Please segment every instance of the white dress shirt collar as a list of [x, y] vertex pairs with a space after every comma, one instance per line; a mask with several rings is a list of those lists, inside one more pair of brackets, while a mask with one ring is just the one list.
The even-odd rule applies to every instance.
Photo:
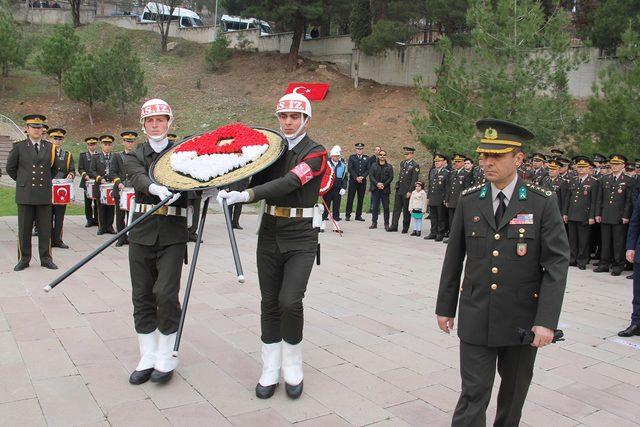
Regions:
[[508, 206], [514, 192], [518, 178], [516, 173], [513, 179], [504, 189], [500, 190], [491, 182], [492, 198], [494, 205], [494, 211], [499, 203], [498, 194], [501, 190], [504, 195], [506, 195], [504, 201], [506, 206]]

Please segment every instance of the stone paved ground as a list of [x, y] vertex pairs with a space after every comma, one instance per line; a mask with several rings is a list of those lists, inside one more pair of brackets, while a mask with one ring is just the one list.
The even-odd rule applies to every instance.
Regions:
[[[367, 228], [368, 223], [343, 223], [345, 238], [327, 232], [321, 237], [323, 246], [322, 266], [314, 268], [305, 302], [305, 394], [296, 402], [288, 401], [281, 387], [270, 401], [257, 400], [252, 393], [259, 374], [259, 298], [255, 262], [255, 216], [242, 217], [246, 229], [237, 234], [247, 279], [242, 286], [235, 282], [231, 257], [221, 215], [209, 216], [187, 320], [178, 373], [168, 386], [130, 386], [126, 378], [137, 362], [137, 345], [131, 318], [130, 287], [126, 248], [110, 248], [48, 295], [41, 291], [43, 286], [101, 242], [93, 229], [84, 229], [81, 217], [66, 218], [65, 240], [73, 249], [54, 251], [54, 259], [62, 269], [55, 272], [42, 269], [34, 258], [31, 268], [14, 274], [16, 218], [0, 218], [0, 417], [0, 425], [215, 425], [268, 426], [421, 425], [448, 425], [459, 391], [457, 339], [438, 332], [434, 318], [434, 301], [445, 245]], [[561, 324], [569, 339], [539, 352], [534, 380], [523, 415], [523, 424], [552, 426], [579, 425], [620, 427], [640, 424], [640, 339], [619, 340], [615, 332], [628, 324], [632, 281], [571, 269]], [[495, 413], [495, 396], [488, 412]]]

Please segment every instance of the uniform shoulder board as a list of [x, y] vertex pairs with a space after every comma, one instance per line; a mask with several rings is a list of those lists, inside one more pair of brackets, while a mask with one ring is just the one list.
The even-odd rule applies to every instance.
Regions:
[[532, 192], [536, 193], [545, 197], [549, 197], [552, 195], [552, 191], [545, 189], [530, 183], [526, 183], [526, 187], [532, 191]]
[[484, 186], [484, 184], [480, 184], [482, 185], [477, 185], [463, 190], [461, 194], [464, 196], [474, 193], [481, 190]]

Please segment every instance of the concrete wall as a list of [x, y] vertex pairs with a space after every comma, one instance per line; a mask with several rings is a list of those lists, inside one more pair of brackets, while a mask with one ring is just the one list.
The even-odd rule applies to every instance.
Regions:
[[[23, 6], [18, 9], [14, 10], [13, 15], [14, 20], [21, 22], [27, 22], [40, 25], [69, 24], [74, 23], [70, 9], [64, 9], [60, 8], [52, 9], [30, 8]], [[95, 18], [95, 10], [90, 7], [81, 6], [80, 13], [80, 20], [81, 24], [86, 24], [94, 22]]]
[[[209, 26], [194, 28], [179, 28], [176, 22], [172, 22], [169, 31], [169, 37], [181, 38], [198, 43], [212, 43], [215, 39], [215, 30], [213, 26]], [[106, 16], [104, 17], [97, 17], [95, 21], [105, 22], [118, 27], [135, 30], [153, 31], [159, 34], [160, 30], [156, 23], [140, 23], [136, 17], [130, 16]]]

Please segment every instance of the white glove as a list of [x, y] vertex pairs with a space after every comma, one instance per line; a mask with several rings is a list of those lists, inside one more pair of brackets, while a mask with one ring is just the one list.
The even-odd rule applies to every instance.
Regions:
[[346, 193], [346, 190], [343, 188], [342, 187], [339, 191], [339, 195], [342, 196]]
[[237, 191], [232, 191], [228, 192], [225, 190], [221, 190], [218, 193], [217, 200], [221, 207], [224, 199], [226, 199], [228, 205], [232, 205], [238, 203], [243, 203], [248, 202], [249, 198], [249, 193], [246, 191], [239, 192]]
[[205, 200], [209, 198], [216, 198], [219, 192], [220, 191], [216, 188], [209, 188], [211, 189], [203, 190], [201, 196], [203, 200]]
[[148, 189], [150, 194], [157, 196], [162, 200], [163, 200], [168, 197], [173, 195], [174, 194], [170, 191], [169, 191], [167, 187], [159, 185], [153, 183], [151, 184], [150, 184]]

